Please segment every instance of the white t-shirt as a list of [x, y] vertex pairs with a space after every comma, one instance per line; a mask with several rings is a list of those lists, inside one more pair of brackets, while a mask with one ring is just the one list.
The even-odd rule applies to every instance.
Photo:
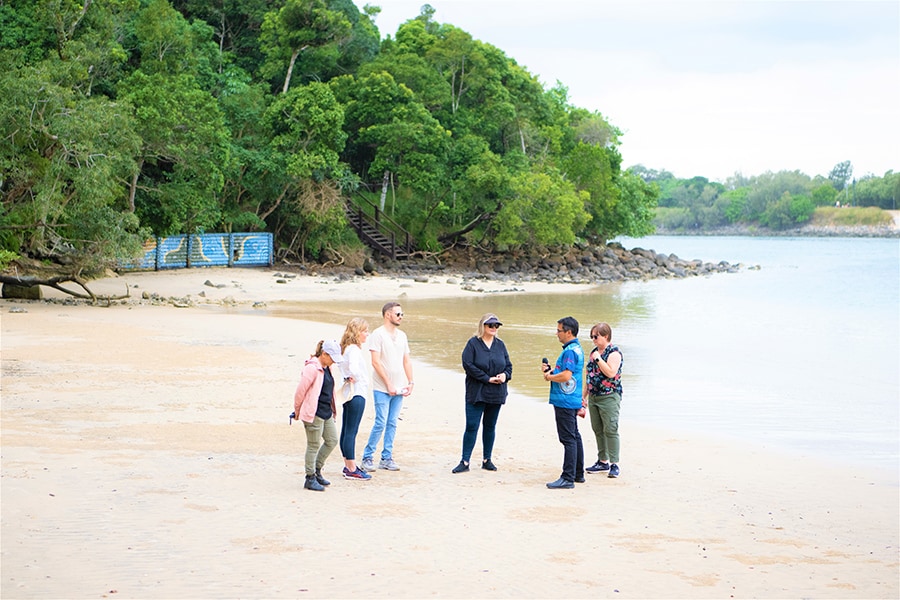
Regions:
[[[409, 354], [408, 338], [405, 333], [398, 328], [394, 330], [393, 336], [382, 326], [375, 329], [369, 337], [367, 341], [370, 351], [379, 352], [382, 366], [393, 384], [396, 392], [408, 384], [403, 365], [403, 357]], [[380, 392], [389, 393], [387, 383], [382, 380], [377, 371], [373, 369], [373, 389]]]

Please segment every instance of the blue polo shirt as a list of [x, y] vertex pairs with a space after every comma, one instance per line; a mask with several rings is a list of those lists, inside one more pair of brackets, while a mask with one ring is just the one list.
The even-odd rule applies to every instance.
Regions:
[[572, 373], [572, 377], [564, 383], [551, 382], [549, 401], [554, 406], [571, 409], [578, 409], [582, 407], [582, 388], [584, 365], [584, 355], [579, 340], [575, 338], [563, 346], [563, 349], [552, 372], [554, 374], [567, 370]]

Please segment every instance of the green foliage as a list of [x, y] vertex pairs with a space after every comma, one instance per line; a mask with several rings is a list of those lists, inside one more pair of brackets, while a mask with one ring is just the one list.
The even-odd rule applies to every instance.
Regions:
[[783, 230], [804, 222], [809, 219], [815, 208], [811, 199], [806, 195], [792, 196], [789, 192], [785, 192], [779, 200], [768, 205], [760, 217], [760, 224], [775, 230]]
[[850, 161], [844, 161], [837, 164], [829, 173], [828, 178], [831, 182], [835, 190], [840, 191], [844, 190], [852, 176], [853, 169]]
[[501, 50], [452, 25], [439, 23], [429, 4], [382, 43], [373, 19], [380, 9], [368, 6], [360, 11], [352, 0], [37, 0], [0, 3], [0, 249], [50, 259], [66, 255], [84, 270], [135, 253], [146, 236], [220, 229], [272, 231], [281, 254], [326, 259], [336, 247], [357, 243], [342, 214], [346, 193], [359, 188], [414, 234], [420, 248], [438, 251], [447, 243], [468, 243], [490, 248], [570, 244], [580, 238], [600, 243], [619, 235], [646, 236], [656, 223], [689, 231], [742, 222], [789, 228], [808, 219], [813, 206], [853, 205], [895, 208], [900, 195], [900, 174], [852, 179], [852, 164], [840, 162], [827, 177], [811, 178], [796, 171], [732, 177], [723, 184], [699, 177], [686, 180], [640, 166], [622, 171], [621, 132], [600, 113], [572, 106], [561, 82], [549, 88]]
[[260, 36], [261, 47], [267, 58], [260, 71], [266, 77], [274, 79], [283, 78], [282, 92], [288, 91], [295, 67], [301, 76], [301, 82], [306, 82], [316, 77], [318, 73], [336, 63], [340, 54], [340, 45], [350, 38], [352, 26], [345, 13], [339, 10], [332, 10], [324, 0], [286, 0], [283, 6], [266, 14], [263, 21]]
[[581, 230], [590, 219], [590, 215], [583, 207], [588, 198], [588, 192], [579, 192], [556, 171], [524, 173], [513, 177], [510, 183], [511, 196], [503, 201], [493, 225], [496, 232], [495, 240], [498, 245], [519, 246], [527, 244], [543, 246], [572, 244], [575, 240], [575, 232]]
[[344, 117], [343, 107], [337, 102], [328, 85], [314, 82], [306, 86], [295, 88], [279, 96], [266, 112], [265, 121], [273, 136], [271, 142], [272, 148], [283, 156], [286, 173], [293, 178], [321, 180], [339, 173], [342, 168], [339, 162], [339, 157], [347, 137], [342, 128]]
[[883, 177], [867, 176], [854, 183], [844, 196], [844, 198], [849, 198], [851, 204], [855, 206], [870, 207], [877, 207], [889, 210], [896, 210], [900, 204], [900, 174], [889, 170]]
[[661, 208], [679, 207], [685, 209], [677, 211], [658, 210], [653, 221], [660, 227], [682, 231], [715, 229], [724, 225], [741, 223], [783, 230], [808, 222], [816, 207], [833, 207], [838, 202], [842, 205], [878, 206], [887, 210], [896, 206], [896, 198], [900, 197], [900, 176], [889, 171], [882, 178], [871, 175], [849, 184], [840, 192], [835, 188], [834, 180], [850, 176], [853, 167], [848, 163], [842, 163], [833, 169], [830, 180], [820, 176], [812, 178], [798, 171], [768, 172], [758, 176], [746, 177], [737, 173], [723, 185], [698, 178], [679, 180], [669, 173], [652, 171], [641, 167], [635, 171], [646, 181], [660, 184], [662, 190], [659, 204]]
[[134, 107], [135, 128], [143, 143], [138, 155], [140, 172], [131, 185], [133, 208], [143, 223], [151, 227], [156, 235], [169, 235], [213, 228], [219, 223], [221, 216], [219, 198], [224, 182], [222, 167], [228, 160], [229, 133], [217, 102], [209, 93], [202, 90], [193, 76], [186, 74], [174, 76], [163, 73], [148, 74], [137, 71], [119, 84], [120, 97]]
[[0, 272], [5, 271], [10, 264], [21, 257], [17, 253], [4, 249], [0, 249]]

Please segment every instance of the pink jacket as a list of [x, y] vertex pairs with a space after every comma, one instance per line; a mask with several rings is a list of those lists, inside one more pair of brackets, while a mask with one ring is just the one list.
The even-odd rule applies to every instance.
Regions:
[[[324, 368], [315, 356], [307, 359], [301, 372], [300, 380], [296, 389], [294, 399], [294, 409], [297, 419], [309, 424], [314, 421], [324, 378]], [[336, 402], [332, 393], [331, 406], [334, 418], [336, 415]]]

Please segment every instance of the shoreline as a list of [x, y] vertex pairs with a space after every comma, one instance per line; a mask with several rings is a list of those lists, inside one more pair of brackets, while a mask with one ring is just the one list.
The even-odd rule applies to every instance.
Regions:
[[[323, 494], [302, 490], [304, 430], [285, 423], [300, 366], [319, 338], [340, 336], [343, 327], [255, 313], [253, 302], [326, 302], [338, 291], [372, 299], [455, 297], [470, 293], [444, 281], [418, 282], [385, 276], [342, 282], [309, 276], [275, 284], [276, 272], [200, 269], [126, 275], [103, 281], [113, 291], [128, 281], [136, 292], [203, 299], [193, 309], [147, 303], [88, 306], [82, 303], [0, 301], [2, 336], [2, 597], [94, 597], [112, 594], [133, 598], [330, 597], [556, 597], [689, 598], [756, 597], [891, 598], [898, 596], [898, 486], [891, 474], [867, 469], [836, 473], [832, 465], [688, 433], [623, 422], [623, 473], [616, 481], [592, 474], [573, 491], [548, 491], [543, 484], [557, 477], [561, 453], [549, 407], [514, 393], [501, 413], [494, 459], [500, 471], [449, 474], [458, 459], [464, 421], [461, 405], [462, 375], [414, 358], [418, 391], [404, 403], [395, 449], [401, 472], [378, 471], [369, 483], [340, 480], [341, 456], [334, 452], [324, 468], [333, 485]], [[369, 402], [356, 446], [360, 452], [373, 417]], [[518, 293], [574, 289], [571, 285], [540, 284]], [[595, 452], [589, 425], [580, 423], [588, 458]]]

